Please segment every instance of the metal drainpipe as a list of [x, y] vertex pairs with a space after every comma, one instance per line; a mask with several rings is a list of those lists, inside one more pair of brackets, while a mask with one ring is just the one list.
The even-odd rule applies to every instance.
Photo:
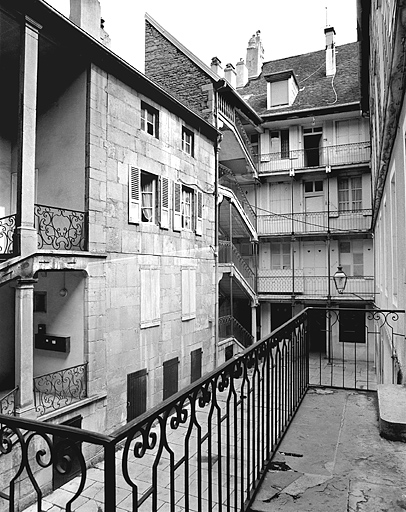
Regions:
[[[215, 225], [214, 228], [214, 242], [215, 246], [214, 255], [214, 267], [215, 305], [214, 324], [215, 322], [214, 337], [215, 346], [214, 349], [214, 368], [216, 368], [218, 364], [218, 352], [219, 330], [219, 293], [218, 270], [219, 240], [219, 195], [218, 191], [219, 171], [219, 155], [221, 139], [219, 134], [217, 137], [215, 148], [215, 172], [214, 195], [214, 207], [215, 205], [214, 220]], [[218, 131], [218, 95], [217, 91], [214, 91], [214, 105], [215, 126]]]

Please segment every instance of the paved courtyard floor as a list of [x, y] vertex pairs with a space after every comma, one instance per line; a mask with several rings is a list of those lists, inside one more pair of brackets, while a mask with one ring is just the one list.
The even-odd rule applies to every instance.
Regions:
[[378, 427], [377, 395], [373, 392], [365, 392], [314, 388], [309, 390], [274, 458], [251, 510], [261, 512], [398, 512], [406, 510], [406, 444], [387, 440], [380, 437]]

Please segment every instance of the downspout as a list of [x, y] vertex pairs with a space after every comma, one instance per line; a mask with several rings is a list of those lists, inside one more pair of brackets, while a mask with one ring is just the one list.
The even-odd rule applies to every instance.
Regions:
[[[215, 155], [214, 200], [214, 224], [215, 222], [214, 231], [214, 270], [215, 302], [214, 325], [215, 329], [214, 336], [215, 347], [214, 348], [214, 368], [216, 368], [218, 364], [218, 353], [219, 331], [219, 293], [218, 270], [219, 240], [219, 195], [218, 191], [219, 171], [219, 154], [222, 135], [218, 134], [216, 139], [215, 148]], [[216, 90], [214, 90], [214, 118], [216, 130], [219, 131], [218, 122], [218, 94]]]

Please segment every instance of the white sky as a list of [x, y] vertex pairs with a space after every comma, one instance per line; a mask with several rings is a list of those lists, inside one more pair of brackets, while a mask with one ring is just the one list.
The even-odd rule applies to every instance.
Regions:
[[[325, 44], [324, 31], [326, 24], [326, 6], [328, 24], [335, 27], [337, 45], [356, 41], [356, 0], [259, 0], [242, 2], [243, 7], [238, 7], [238, 3], [225, 0], [207, 0], [195, 3], [183, 0], [100, 0], [102, 16], [105, 21], [105, 29], [111, 37], [111, 49], [139, 70], [144, 72], [144, 15], [147, 11], [155, 20], [206, 64], [210, 65], [211, 58], [216, 56], [221, 60], [223, 67], [230, 62], [234, 65], [245, 56], [248, 40], [256, 31], [260, 30], [265, 52], [265, 61], [286, 57], [323, 49]], [[69, 16], [69, 0], [45, 0], [65, 16]]]

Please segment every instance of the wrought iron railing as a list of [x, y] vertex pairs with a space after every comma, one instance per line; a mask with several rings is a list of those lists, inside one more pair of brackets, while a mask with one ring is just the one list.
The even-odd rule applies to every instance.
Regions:
[[303, 269], [295, 269], [294, 273], [290, 268], [282, 271], [276, 271], [258, 270], [257, 285], [257, 293], [294, 295], [298, 294], [311, 297], [322, 297], [327, 298], [329, 291], [329, 279], [330, 281], [330, 297], [337, 299], [342, 299], [357, 298], [356, 295], [365, 300], [372, 300], [374, 297], [374, 280], [373, 276], [347, 276], [347, 282], [346, 289], [344, 294], [339, 294], [335, 286], [332, 276], [308, 275], [303, 275]]
[[[348, 308], [333, 309], [311, 308], [308, 311], [308, 328], [310, 357], [309, 376], [309, 385], [368, 390], [376, 390], [379, 383], [386, 382], [397, 383], [396, 364], [396, 338], [399, 337], [400, 345], [403, 350], [404, 336], [399, 333], [400, 316], [406, 312], [402, 310], [395, 311], [391, 310]], [[390, 360], [386, 362], [387, 354], [381, 348], [385, 346], [390, 347]]]
[[[70, 427], [0, 415], [0, 444], [2, 464], [10, 460], [10, 470], [7, 474], [1, 496], [9, 500], [9, 510], [15, 510], [18, 503], [23, 504], [18, 493], [21, 488], [27, 497], [29, 483], [33, 489], [32, 495], [41, 510], [43, 494], [40, 483], [44, 481], [42, 469], [52, 466], [56, 472], [69, 474], [76, 458], [80, 471], [79, 476], [69, 484], [70, 493], [61, 494], [58, 504], [68, 511], [86, 501], [86, 487], [93, 483], [86, 468], [86, 454], [99, 451], [104, 460], [100, 467], [104, 474], [104, 496], [93, 497], [91, 505], [107, 512], [116, 512], [119, 494], [115, 484], [120, 480], [121, 492], [126, 485], [128, 510], [146, 510], [157, 511], [163, 505], [173, 511], [180, 507], [186, 510], [247, 510], [269, 462], [308, 388], [308, 357], [306, 336], [307, 312], [303, 312], [291, 321], [153, 409], [145, 413], [108, 436]], [[18, 485], [21, 477], [25, 478], [24, 487]], [[139, 471], [144, 464], [146, 471]]]
[[359, 210], [333, 211], [301, 212], [270, 214], [257, 216], [257, 230], [259, 236], [272, 235], [293, 234], [327, 233], [328, 230], [335, 234], [351, 232], [369, 231], [371, 228], [372, 209], [357, 209]]
[[14, 239], [14, 235], [16, 224], [16, 215], [10, 215], [0, 219], [0, 258], [3, 256], [12, 256], [14, 251], [14, 245], [13, 243]]
[[370, 161], [370, 151], [371, 147], [370, 142], [360, 142], [316, 148], [299, 149], [287, 151], [262, 154], [259, 157], [259, 173], [262, 174], [280, 171], [287, 171], [304, 168], [331, 166], [339, 166], [356, 164]]
[[230, 315], [226, 315], [219, 318], [219, 339], [222, 340], [230, 338], [234, 338], [241, 344], [245, 347], [248, 347], [253, 344], [254, 337], [232, 316]]
[[223, 240], [219, 240], [219, 263], [230, 263], [234, 264], [237, 269], [244, 278], [253, 291], [255, 291], [255, 274], [248, 264], [241, 255], [235, 246], [229, 241]]
[[39, 376], [34, 378], [34, 389], [35, 409], [39, 415], [64, 407], [87, 397], [87, 363], [75, 366]]
[[4, 395], [4, 396], [0, 397], [0, 414], [9, 415], [15, 415], [16, 409], [16, 394], [18, 391], [18, 387], [15, 387], [15, 388]]
[[87, 247], [87, 237], [86, 222], [87, 216], [85, 212], [78, 211], [36, 204], [34, 209], [35, 217], [35, 223], [38, 233], [38, 249], [69, 250], [84, 251]]

